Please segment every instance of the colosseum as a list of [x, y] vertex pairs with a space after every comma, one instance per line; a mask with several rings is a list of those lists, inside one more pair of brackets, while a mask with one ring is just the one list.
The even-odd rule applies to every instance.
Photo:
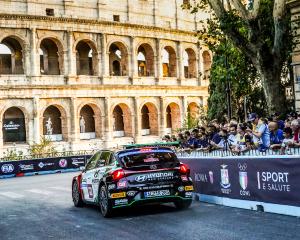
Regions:
[[207, 105], [208, 91], [208, 80], [212, 54], [207, 47], [198, 42], [195, 32], [199, 27], [199, 20], [209, 17], [203, 13], [191, 14], [180, 7], [187, 1], [181, 0], [42, 0], [0, 0], [0, 85], [0, 119], [2, 126], [0, 133], [0, 155], [4, 154], [8, 149], [15, 148], [26, 151], [30, 144], [39, 143], [43, 136], [51, 140], [59, 150], [86, 150], [104, 147], [108, 148], [134, 142], [139, 143], [159, 140], [164, 134], [173, 132], [182, 126], [188, 113], [193, 117], [197, 116], [201, 107]]

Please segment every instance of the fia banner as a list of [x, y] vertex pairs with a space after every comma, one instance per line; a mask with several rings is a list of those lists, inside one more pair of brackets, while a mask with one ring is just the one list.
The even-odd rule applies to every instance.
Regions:
[[179, 159], [183, 162], [188, 164], [191, 169], [191, 175], [195, 185], [195, 189], [197, 193], [217, 196], [243, 200], [248, 200], [296, 206], [300, 206], [300, 157], [296, 157], [284, 158], [280, 157], [276, 158], [235, 158], [219, 158], [215, 159], [211, 158], [193, 159], [185, 158]]
[[73, 169], [73, 170], [80, 169], [80, 167], [85, 166], [86, 161], [92, 156], [88, 155], [85, 155], [83, 156], [70, 156], [66, 157], [44, 158], [31, 160], [11, 161], [0, 162], [0, 178], [28, 175], [45, 173], [58, 172]]

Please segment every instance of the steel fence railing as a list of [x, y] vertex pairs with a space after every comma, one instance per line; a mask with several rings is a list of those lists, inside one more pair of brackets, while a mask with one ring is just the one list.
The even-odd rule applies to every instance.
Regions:
[[187, 150], [183, 149], [179, 150], [175, 150], [178, 157], [191, 157], [195, 158], [200, 157], [216, 157], [245, 156], [273, 156], [296, 155], [300, 155], [300, 148], [290, 148], [285, 150], [284, 154], [281, 153], [280, 150], [273, 150], [269, 149], [263, 152], [256, 149], [251, 150], [238, 154], [229, 150], [215, 150], [211, 151], [195, 150]]

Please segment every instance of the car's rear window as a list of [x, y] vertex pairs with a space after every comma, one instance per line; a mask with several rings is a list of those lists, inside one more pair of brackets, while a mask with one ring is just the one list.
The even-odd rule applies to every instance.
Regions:
[[168, 168], [177, 166], [179, 162], [175, 154], [171, 151], [165, 150], [167, 151], [161, 151], [158, 150], [154, 151], [145, 152], [141, 151], [138, 151], [123, 153], [118, 156], [122, 164], [125, 168], [133, 168], [146, 167], [152, 165], [156, 165], [158, 169], [159, 168]]

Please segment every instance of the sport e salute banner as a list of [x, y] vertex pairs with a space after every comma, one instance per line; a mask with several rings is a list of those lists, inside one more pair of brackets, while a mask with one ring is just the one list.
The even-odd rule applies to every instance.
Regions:
[[195, 186], [195, 190], [197, 193], [237, 199], [244, 200], [248, 200], [296, 206], [300, 206], [300, 157], [294, 158], [295, 157], [286, 158], [282, 157], [274, 158], [246, 158], [233, 157], [229, 158], [216, 158], [218, 159], [208, 158], [195, 159], [184, 158], [180, 159], [183, 163], [187, 163], [191, 169], [191, 173]]
[[10, 161], [0, 162], [0, 178], [5, 178], [19, 176], [40, 174], [60, 172], [66, 172], [72, 170], [79, 170], [83, 166], [85, 166], [86, 161], [92, 156], [86, 155], [84, 156], [70, 156], [66, 157], [46, 158], [36, 159], [32, 160]]

